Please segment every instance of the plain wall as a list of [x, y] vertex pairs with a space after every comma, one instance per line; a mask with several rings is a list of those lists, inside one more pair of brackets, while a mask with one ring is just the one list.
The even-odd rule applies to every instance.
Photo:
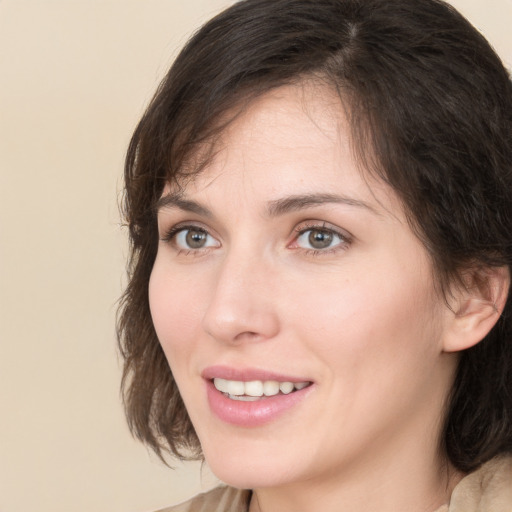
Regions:
[[[173, 58], [195, 28], [231, 1], [223, 0], [0, 0], [0, 512], [93, 512], [144, 512], [174, 503], [215, 484], [215, 479], [196, 463], [169, 470], [129, 436], [119, 398], [120, 371], [114, 331], [115, 306], [123, 285], [126, 245], [118, 211], [124, 153], [132, 130]], [[512, 0], [459, 0], [453, 2], [490, 40], [509, 67], [512, 63]]]

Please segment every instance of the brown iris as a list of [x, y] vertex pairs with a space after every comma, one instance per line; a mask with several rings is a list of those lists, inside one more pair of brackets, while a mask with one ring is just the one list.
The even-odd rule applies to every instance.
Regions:
[[324, 249], [328, 247], [332, 244], [333, 238], [333, 233], [329, 232], [330, 231], [314, 229], [309, 233], [308, 240], [311, 246], [316, 249]]
[[207, 238], [207, 233], [203, 231], [199, 230], [188, 230], [185, 237], [187, 246], [192, 249], [198, 249], [202, 248], [206, 244]]

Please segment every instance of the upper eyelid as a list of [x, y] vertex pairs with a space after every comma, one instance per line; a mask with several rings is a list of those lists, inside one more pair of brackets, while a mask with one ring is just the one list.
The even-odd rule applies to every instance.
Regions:
[[327, 221], [313, 220], [308, 220], [298, 223], [294, 228], [294, 233], [300, 234], [309, 230], [318, 229], [320, 230], [323, 229], [327, 231], [331, 231], [337, 234], [343, 238], [348, 241], [352, 241], [354, 237], [350, 232], [345, 229], [335, 225]]
[[[177, 222], [173, 222], [159, 219], [158, 224], [159, 238], [163, 241], [168, 241], [182, 230], [193, 228], [204, 231], [215, 239], [220, 242], [222, 238], [218, 232], [200, 220], [190, 219], [181, 220]], [[292, 243], [302, 233], [314, 229], [322, 229], [327, 231], [331, 231], [339, 236], [346, 242], [352, 243], [355, 238], [349, 231], [337, 225], [325, 220], [313, 219], [305, 219], [295, 223], [291, 232], [292, 240], [286, 243]]]
[[196, 221], [183, 221], [171, 225], [167, 227], [159, 227], [159, 236], [160, 240], [166, 242], [170, 241], [176, 237], [180, 232], [189, 229], [196, 229], [204, 232], [219, 242], [219, 237], [209, 228]]
[[202, 222], [198, 220], [188, 219], [178, 221], [174, 221], [163, 219], [158, 219], [158, 227], [159, 231], [163, 231], [167, 232], [176, 229], [195, 228], [203, 230], [211, 234], [215, 231]]
[[[179, 223], [170, 226], [163, 234], [159, 233], [159, 240], [170, 246], [179, 254], [185, 253], [191, 255], [193, 254], [198, 256], [207, 253], [212, 249], [218, 248], [222, 246], [219, 238], [211, 234], [210, 230], [194, 224], [186, 223]], [[189, 231], [191, 230], [201, 231], [204, 233], [215, 241], [213, 245], [195, 248], [191, 247], [182, 247], [179, 245], [178, 238], [183, 231]]]

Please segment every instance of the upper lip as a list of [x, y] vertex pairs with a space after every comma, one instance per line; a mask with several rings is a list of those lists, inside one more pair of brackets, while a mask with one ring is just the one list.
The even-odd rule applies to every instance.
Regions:
[[311, 382], [311, 379], [301, 377], [286, 375], [270, 371], [254, 368], [236, 368], [220, 365], [206, 367], [201, 373], [201, 376], [205, 379], [211, 380], [215, 378], [219, 378], [227, 380], [248, 382], [249, 381], [267, 381], [290, 382], [294, 383], [303, 382]]

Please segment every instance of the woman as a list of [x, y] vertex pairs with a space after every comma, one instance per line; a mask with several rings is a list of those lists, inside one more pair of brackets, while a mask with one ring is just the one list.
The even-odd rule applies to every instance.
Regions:
[[133, 432], [163, 457], [165, 450], [178, 457], [204, 458], [226, 486], [170, 510], [248, 511], [512, 511], [512, 345], [509, 291], [512, 254], [512, 86], [503, 65], [483, 37], [458, 13], [439, 0], [249, 0], [237, 3], [206, 24], [182, 50], [135, 131], [127, 156], [125, 208], [132, 245], [130, 280], [122, 305], [119, 328], [121, 350], [125, 359], [124, 388], [128, 419]]

